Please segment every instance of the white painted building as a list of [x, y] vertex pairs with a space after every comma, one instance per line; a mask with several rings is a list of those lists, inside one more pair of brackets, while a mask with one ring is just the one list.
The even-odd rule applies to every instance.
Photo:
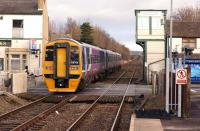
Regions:
[[[172, 47], [172, 51], [174, 52], [183, 53], [183, 48], [185, 47], [189, 47], [195, 50], [192, 52], [195, 54], [199, 54], [200, 52], [200, 26], [199, 28], [200, 22], [183, 22], [173, 21], [173, 30]], [[168, 42], [170, 41], [169, 36], [169, 22], [167, 22], [166, 31], [167, 38]]]
[[136, 43], [142, 46], [143, 47], [144, 59], [144, 80], [146, 81], [150, 81], [151, 73], [153, 71], [159, 71], [163, 69], [164, 69], [165, 65], [165, 39], [165, 27], [166, 15], [167, 11], [165, 10], [135, 10], [136, 20]]
[[5, 76], [10, 73], [20, 72], [24, 72], [27, 65], [28, 67], [29, 73], [36, 75], [41, 75], [42, 63], [42, 54], [43, 46], [48, 40], [48, 17], [46, 5], [46, 0], [0, 0], [0, 76]]

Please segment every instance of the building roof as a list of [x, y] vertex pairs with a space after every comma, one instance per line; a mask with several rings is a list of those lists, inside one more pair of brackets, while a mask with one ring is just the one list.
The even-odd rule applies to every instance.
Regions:
[[[193, 60], [197, 59], [200, 59], [200, 54], [199, 53], [195, 53], [187, 57], [187, 59], [195, 59]], [[181, 53], [180, 54], [179, 53], [177, 57], [180, 58], [184, 59], [184, 55], [185, 54]]]
[[0, 0], [0, 14], [42, 14], [42, 11], [39, 11], [38, 8], [38, 0]]
[[[184, 22], [174, 21], [173, 24], [173, 37], [191, 37], [200, 38], [200, 22]], [[170, 23], [168, 20], [166, 23], [166, 33], [169, 37], [170, 31]]]

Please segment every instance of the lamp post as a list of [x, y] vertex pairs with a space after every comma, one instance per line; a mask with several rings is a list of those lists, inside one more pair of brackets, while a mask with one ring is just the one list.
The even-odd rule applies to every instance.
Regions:
[[171, 0], [170, 7], [170, 45], [167, 45], [167, 51], [166, 66], [166, 112], [169, 113], [169, 88], [171, 84], [170, 83], [169, 79], [169, 75], [172, 63], [172, 41], [173, 25], [173, 19], [172, 21], [173, 17], [172, 19], [173, 7], [173, 0]]

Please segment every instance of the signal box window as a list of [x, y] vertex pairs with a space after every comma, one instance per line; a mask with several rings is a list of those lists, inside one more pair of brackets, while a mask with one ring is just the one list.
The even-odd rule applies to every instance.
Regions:
[[77, 51], [79, 51], [78, 48], [79, 47], [71, 46], [70, 49], [70, 64], [73, 65], [79, 65], [79, 52]]

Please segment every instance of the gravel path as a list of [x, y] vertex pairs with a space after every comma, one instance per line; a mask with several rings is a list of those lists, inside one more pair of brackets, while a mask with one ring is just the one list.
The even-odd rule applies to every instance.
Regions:
[[[64, 107], [55, 112], [50, 115], [44, 120], [42, 121], [43, 127], [42, 125], [41, 131], [66, 131], [67, 128], [81, 115], [83, 111], [84, 111], [88, 108], [90, 104], [83, 104], [77, 103], [79, 104], [74, 103], [74, 104], [67, 103]], [[37, 125], [41, 125], [41, 122], [40, 122], [33, 126], [37, 127]]]
[[0, 115], [7, 112], [17, 108], [17, 107], [21, 106], [21, 105], [17, 103], [10, 98], [4, 95], [0, 95]]

